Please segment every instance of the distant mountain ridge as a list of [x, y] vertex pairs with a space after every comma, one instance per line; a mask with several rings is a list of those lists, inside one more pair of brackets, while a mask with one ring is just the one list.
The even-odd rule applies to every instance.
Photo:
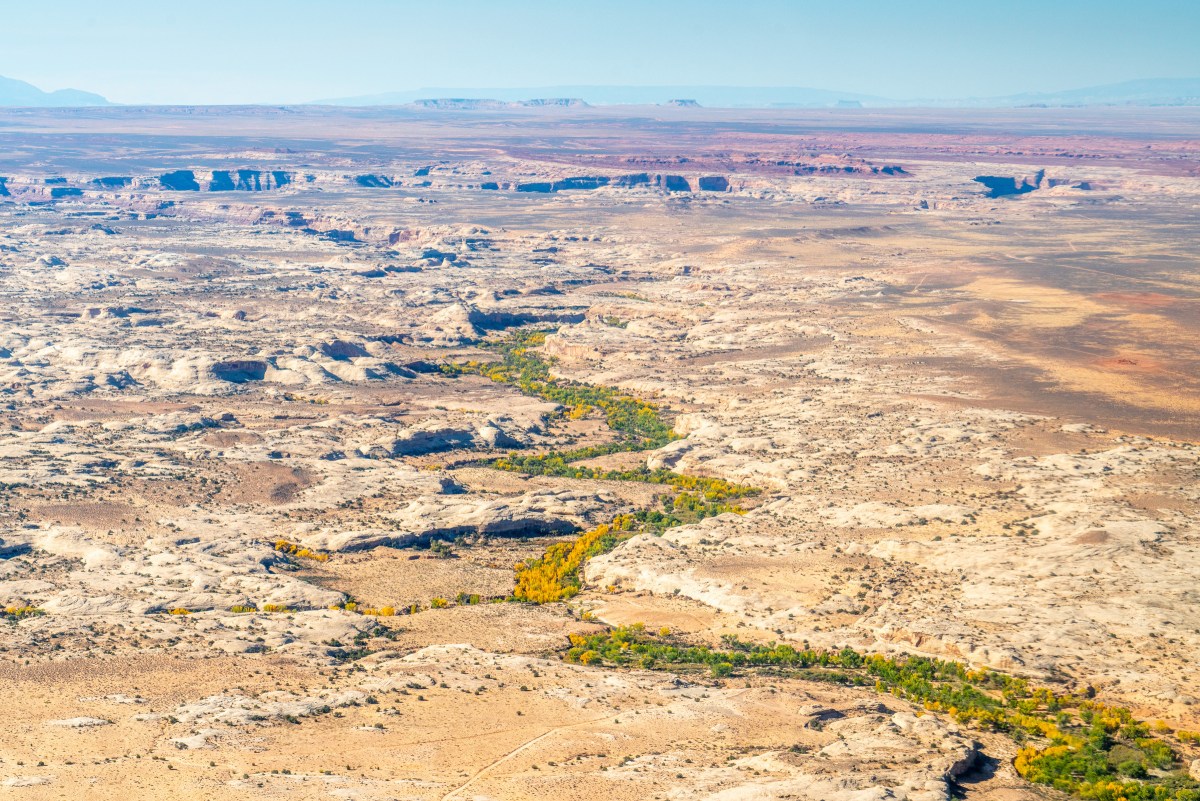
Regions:
[[1177, 78], [1173, 79], [1143, 79], [1049, 93], [1024, 93], [1003, 98], [1015, 105], [1200, 105], [1200, 78]]
[[[903, 108], [907, 107], [970, 108], [1064, 107], [1093, 106], [1200, 106], [1200, 78], [1140, 79], [1052, 92], [1030, 92], [1001, 96], [942, 99], [928, 98], [893, 99], [880, 96], [805, 87], [756, 87], [664, 85], [657, 86], [579, 85], [507, 88], [428, 88], [312, 101], [312, 105], [351, 106], [407, 106], [426, 109], [459, 110], [481, 110], [530, 107], [581, 108], [610, 105], [653, 105], [673, 107], [746, 108]], [[116, 105], [100, 95], [72, 88], [48, 92], [24, 81], [0, 76], [0, 107], [91, 107]]]
[[366, 106], [381, 105], [406, 105], [433, 98], [481, 98], [501, 102], [523, 102], [535, 98], [577, 98], [589, 105], [664, 105], [685, 97], [702, 106], [717, 107], [812, 107], [831, 106], [843, 101], [857, 101], [865, 105], [887, 104], [891, 102], [882, 97], [801, 87], [738, 87], [716, 86], [610, 86], [562, 86], [507, 88], [450, 88], [440, 87], [313, 101], [320, 105]]
[[895, 99], [857, 93], [799, 87], [668, 86], [561, 86], [506, 88], [429, 88], [313, 101], [317, 105], [362, 106], [419, 104], [424, 107], [437, 107], [435, 102], [445, 98], [475, 98], [479, 108], [487, 107], [485, 103], [537, 105], [530, 98], [578, 98], [583, 105], [680, 105], [678, 98], [689, 98], [687, 105], [733, 108], [846, 108], [927, 107], [1006, 108], [1029, 106], [1127, 106], [1200, 105], [1200, 78], [1166, 78], [1162, 79], [1142, 79], [1054, 92], [1034, 92], [992, 97]]
[[64, 89], [51, 92], [46, 92], [29, 83], [15, 79], [0, 76], [0, 106], [11, 107], [72, 107], [113, 105], [101, 95], [74, 89]]

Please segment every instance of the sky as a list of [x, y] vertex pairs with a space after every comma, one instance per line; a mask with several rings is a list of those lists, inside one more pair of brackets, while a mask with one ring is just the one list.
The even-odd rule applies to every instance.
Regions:
[[75, 88], [99, 93], [118, 103], [286, 103], [432, 87], [512, 87], [570, 85], [672, 85], [799, 86], [900, 98], [961, 98], [1060, 90], [1140, 78], [1200, 76], [1200, 0], [724, 0], [201, 0], [197, 3], [157, 0], [0, 0], [0, 75], [27, 81], [45, 90]]

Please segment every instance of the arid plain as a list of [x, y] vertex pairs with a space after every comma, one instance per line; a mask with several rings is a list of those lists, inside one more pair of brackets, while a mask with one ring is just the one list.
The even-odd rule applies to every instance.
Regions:
[[[681, 799], [1023, 799], [1067, 797], [1016, 772], [1018, 749], [1048, 742], [847, 673], [640, 656], [639, 645], [750, 654], [759, 646], [955, 661], [1092, 703], [1127, 709], [1175, 753], [1125, 782], [1200, 774], [1200, 623], [1200, 145], [1197, 110], [726, 111], [686, 108], [451, 108], [211, 108], [0, 111], [0, 603], [7, 611], [0, 625], [0, 784], [12, 798]], [[545, 604], [520, 593], [516, 571], [621, 520], [554, 582], [565, 590]], [[1130, 753], [1154, 760], [1144, 737], [1114, 733]], [[1050, 719], [1076, 702], [1030, 703]], [[493, 366], [519, 364], [535, 383]]]

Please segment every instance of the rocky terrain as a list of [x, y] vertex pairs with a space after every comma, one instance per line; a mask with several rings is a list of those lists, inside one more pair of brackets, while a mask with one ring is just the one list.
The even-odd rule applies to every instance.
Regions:
[[[835, 112], [713, 112], [683, 102], [642, 119], [565, 102], [528, 106], [363, 110], [204, 109], [0, 112], [0, 404], [0, 683], [10, 704], [0, 739], [0, 785], [15, 798], [293, 797], [297, 798], [1022, 799], [1066, 797], [1016, 771], [1022, 740], [903, 694], [797, 672], [580, 658], [569, 639], [638, 624], [677, 647], [766, 644], [951, 661], [1130, 710], [1170, 741], [1181, 777], [1200, 753], [1182, 732], [1200, 730], [1200, 595], [1196, 582], [1200, 551], [1200, 283], [1196, 271], [1197, 147], [1187, 110], [1008, 116], [1004, 136], [987, 132], [988, 111], [925, 119], [904, 111], [852, 127]], [[515, 569], [622, 517], [680, 508], [683, 476], [728, 505], [633, 529], [589, 552], [569, 593], [541, 605], [514, 596]], [[549, 376], [522, 384], [495, 372], [500, 344], [535, 329], [529, 349]], [[638, 444], [605, 405], [625, 398], [668, 429]], [[534, 471], [502, 460], [575, 453], [563, 469]]]

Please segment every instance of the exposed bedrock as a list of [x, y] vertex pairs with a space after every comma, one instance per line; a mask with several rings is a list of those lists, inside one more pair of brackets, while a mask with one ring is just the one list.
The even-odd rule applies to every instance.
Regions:
[[370, 355], [362, 345], [354, 342], [342, 340], [334, 340], [324, 343], [320, 347], [320, 351], [325, 355], [336, 360], [347, 360], [359, 357], [367, 357]]
[[432, 314], [425, 323], [418, 327], [415, 337], [418, 342], [440, 346], [453, 346], [465, 344], [479, 339], [487, 330], [498, 330], [538, 322], [578, 323], [584, 319], [583, 312], [549, 311], [540, 313], [484, 311], [470, 304], [454, 303]]
[[233, 383], [245, 383], [251, 381], [260, 381], [264, 379], [269, 365], [265, 361], [255, 360], [231, 360], [212, 364], [212, 374], [219, 379]]
[[438, 453], [473, 446], [475, 434], [474, 429], [442, 426], [434, 426], [426, 428], [415, 428], [402, 431], [389, 443], [365, 449], [360, 448], [360, 452], [369, 458], [391, 458]]
[[103, 189], [116, 189], [128, 187], [133, 184], [133, 178], [129, 176], [103, 176], [92, 179], [91, 184], [96, 187]]
[[339, 529], [307, 533], [302, 538], [306, 545], [326, 550], [349, 551], [368, 549], [380, 545], [403, 546], [426, 542], [435, 537], [449, 537], [464, 534], [482, 534], [499, 537], [528, 537], [570, 533], [586, 525], [589, 517], [604, 508], [606, 501], [592, 493], [563, 490], [538, 489], [518, 496], [489, 498], [472, 495], [448, 494], [425, 496], [388, 515], [391, 526], [386, 529], [373, 528], [356, 530]]
[[360, 186], [370, 188], [387, 188], [399, 185], [394, 179], [386, 175], [368, 174], [355, 176], [355, 182]]

